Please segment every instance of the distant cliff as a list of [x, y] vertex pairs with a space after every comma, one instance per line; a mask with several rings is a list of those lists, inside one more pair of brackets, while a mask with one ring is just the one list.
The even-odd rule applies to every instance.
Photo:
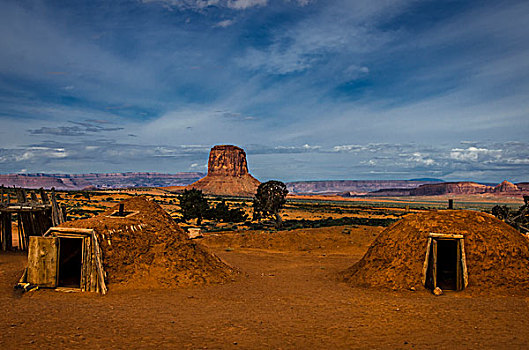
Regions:
[[415, 188], [421, 185], [436, 183], [436, 181], [406, 180], [330, 180], [326, 181], [307, 181], [291, 182], [287, 183], [287, 187], [290, 193], [299, 194], [321, 194], [326, 193], [357, 194], [362, 194], [387, 189], [410, 189]]
[[419, 179], [415, 180], [370, 180], [304, 181], [286, 183], [290, 193], [297, 194], [338, 194], [345, 197], [360, 195], [371, 196], [429, 196], [451, 194], [460, 195], [471, 194], [483, 194], [488, 193], [502, 195], [516, 195], [529, 194], [529, 182], [515, 184], [506, 181], [494, 186], [472, 182], [444, 182], [434, 179]]
[[524, 183], [520, 183], [519, 186], [508, 181], [504, 181], [496, 186], [490, 186], [473, 182], [450, 182], [426, 185], [422, 185], [410, 191], [410, 195], [417, 196], [442, 195], [445, 194], [482, 194], [489, 193], [511, 195], [520, 195], [529, 190], [529, 188], [525, 188]]
[[116, 188], [139, 187], [154, 187], [177, 186], [184, 186], [194, 182], [203, 177], [203, 173], [196, 172], [168, 174], [149, 172], [128, 172], [126, 173], [98, 173], [80, 174], [45, 174], [41, 173], [31, 174], [10, 174], [4, 175], [0, 174], [0, 185], [8, 187], [14, 186], [28, 188], [49, 188], [54, 187], [59, 190], [78, 190], [88, 188]]

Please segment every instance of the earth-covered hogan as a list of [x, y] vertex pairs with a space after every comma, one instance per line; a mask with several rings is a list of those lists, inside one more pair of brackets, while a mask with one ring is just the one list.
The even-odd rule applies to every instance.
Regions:
[[121, 202], [127, 215], [122, 217], [114, 215], [119, 210], [119, 206], [112, 207], [92, 218], [66, 222], [60, 227], [69, 228], [93, 229], [98, 237], [102, 253], [103, 264], [107, 277], [109, 288], [162, 288], [208, 283], [222, 283], [231, 279], [237, 274], [236, 270], [226, 264], [199, 244], [188, 240], [188, 236], [158, 204], [140, 197], [134, 197]]
[[529, 239], [523, 234], [489, 214], [467, 211], [440, 210], [409, 215], [387, 228], [377, 237], [361, 260], [356, 263], [343, 273], [343, 279], [354, 286], [380, 287], [394, 289], [419, 289], [432, 283], [431, 278], [436, 278], [439, 284], [445, 283], [447, 289], [464, 289], [467, 284], [470, 291], [498, 291], [527, 292], [529, 285]]

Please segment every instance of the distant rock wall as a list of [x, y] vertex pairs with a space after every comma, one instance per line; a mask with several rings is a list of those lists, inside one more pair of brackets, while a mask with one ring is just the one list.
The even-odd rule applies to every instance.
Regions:
[[41, 187], [48, 189], [53, 187], [59, 190], [80, 190], [86, 188], [116, 188], [139, 187], [185, 186], [203, 177], [205, 174], [194, 172], [188, 173], [166, 174], [150, 172], [132, 172], [128, 173], [107, 173], [99, 174], [95, 173], [87, 174], [45, 174], [41, 173], [33, 174], [14, 174], [0, 175], [0, 185], [8, 187], [40, 188]]
[[451, 182], [419, 186], [419, 187], [410, 191], [410, 195], [417, 196], [442, 195], [445, 194], [479, 194], [492, 193], [496, 194], [519, 195], [523, 194], [524, 191], [516, 185], [508, 181], [504, 181], [495, 187], [471, 182]]
[[357, 193], [366, 193], [386, 189], [412, 189], [424, 184], [436, 183], [432, 181], [397, 180], [328, 180], [326, 181], [305, 181], [291, 182], [287, 183], [287, 187], [290, 193], [307, 194], [330, 193], [338, 193], [351, 192], [352, 194]]
[[410, 191], [410, 195], [417, 196], [444, 195], [442, 194], [480, 194], [485, 193], [492, 192], [493, 187], [472, 182], [446, 182], [448, 183], [443, 183], [427, 185], [422, 185]]

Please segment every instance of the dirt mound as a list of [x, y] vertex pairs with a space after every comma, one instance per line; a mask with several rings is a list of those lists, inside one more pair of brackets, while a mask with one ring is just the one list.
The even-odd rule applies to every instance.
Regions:
[[208, 172], [207, 176], [192, 184], [186, 187], [189, 189], [193, 188], [201, 190], [205, 193], [216, 195], [239, 196], [253, 196], [255, 193], [260, 182], [249, 174], [247, 164], [246, 155], [243, 149], [230, 145], [217, 145], [212, 148], [210, 152], [208, 164]]
[[427, 238], [430, 232], [464, 235], [464, 241], [469, 282], [468, 290], [485, 291], [500, 290], [527, 291], [529, 287], [529, 240], [516, 230], [490, 215], [471, 211], [454, 211], [442, 210], [410, 215], [384, 230], [375, 240], [362, 259], [343, 273], [344, 279], [353, 285], [383, 287], [397, 289], [422, 288], [422, 273], [427, 247]]
[[205, 245], [213, 247], [240, 248], [260, 249], [291, 252], [298, 251], [339, 252], [355, 253], [361, 255], [373, 240], [374, 236], [380, 232], [381, 228], [364, 226], [360, 227], [342, 226], [333, 226], [334, 227], [296, 229], [291, 231], [279, 231], [275, 232], [257, 231], [246, 231], [231, 233], [224, 233], [206, 236], [202, 241]]
[[237, 272], [227, 265], [200, 245], [189, 241], [186, 234], [158, 204], [140, 197], [136, 197], [123, 201], [126, 217], [115, 217], [111, 215], [118, 210], [119, 206], [111, 208], [97, 216], [92, 218], [64, 223], [63, 227], [92, 228], [97, 233], [103, 254], [103, 264], [110, 287], [153, 288], [181, 286], [202, 283], [220, 283], [226, 281]]

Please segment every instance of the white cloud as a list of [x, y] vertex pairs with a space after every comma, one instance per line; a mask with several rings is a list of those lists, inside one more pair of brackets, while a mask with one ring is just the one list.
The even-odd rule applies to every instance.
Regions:
[[490, 150], [485, 148], [469, 147], [465, 149], [459, 148], [455, 148], [451, 150], [450, 154], [450, 158], [455, 160], [464, 161], [471, 161], [475, 162], [479, 160], [483, 156], [490, 156], [496, 159], [500, 158], [502, 154], [502, 150]]
[[[199, 10], [205, 9], [210, 6], [215, 6], [226, 7], [232, 9], [239, 10], [243, 10], [254, 7], [266, 6], [268, 4], [268, 0], [142, 0], [143, 3], [159, 3], [163, 4], [167, 6], [174, 7], [182, 9]], [[302, 0], [300, 5], [306, 1]]]
[[227, 19], [219, 22], [215, 25], [215, 27], [219, 27], [224, 28], [231, 26], [233, 23], [234, 25], [234, 20]]
[[359, 145], [338, 145], [333, 147], [333, 151], [338, 152], [355, 152], [362, 151], [366, 149], [365, 146]]
[[431, 166], [435, 164], [437, 162], [431, 158], [430, 158], [419, 152], [414, 152], [410, 158], [408, 159], [414, 162], [428, 166]]
[[253, 7], [261, 6], [265, 6], [268, 4], [268, 0], [230, 0], [227, 4], [228, 7], [234, 9], [242, 10]]

